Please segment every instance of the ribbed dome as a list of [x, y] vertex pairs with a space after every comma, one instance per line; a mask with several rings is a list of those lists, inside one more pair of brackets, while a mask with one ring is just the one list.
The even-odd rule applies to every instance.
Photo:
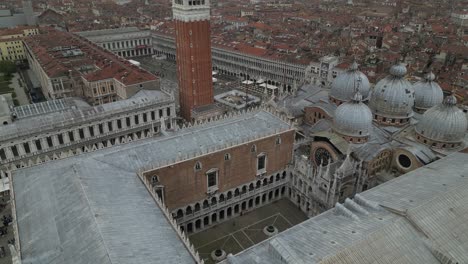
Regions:
[[464, 113], [456, 105], [457, 101], [454, 95], [450, 95], [445, 98], [442, 104], [436, 105], [425, 112], [420, 122], [415, 127], [416, 132], [421, 135], [432, 140], [442, 142], [457, 143], [462, 141], [467, 130], [468, 122]]
[[358, 70], [358, 64], [355, 62], [353, 62], [347, 71], [338, 75], [333, 81], [331, 87], [330, 96], [341, 101], [349, 101], [353, 96], [356, 88], [359, 86], [359, 89], [365, 99], [369, 96], [370, 84], [367, 76]]
[[443, 102], [443, 92], [440, 86], [435, 82], [434, 83], [435, 75], [431, 72], [425, 76], [425, 80], [417, 82], [413, 86], [415, 93], [415, 108], [419, 109], [426, 110]]
[[406, 67], [402, 64], [396, 64], [390, 70], [390, 75], [384, 78], [377, 83], [372, 92], [369, 104], [370, 107], [374, 113], [382, 116], [394, 118], [404, 118], [412, 116], [412, 108], [414, 104], [414, 91], [410, 82], [403, 78], [406, 73]]
[[365, 137], [370, 135], [372, 128], [372, 113], [368, 107], [368, 106], [362, 103], [362, 95], [357, 91], [351, 101], [344, 103], [336, 108], [333, 123], [333, 128], [336, 132], [346, 136], [359, 137]]

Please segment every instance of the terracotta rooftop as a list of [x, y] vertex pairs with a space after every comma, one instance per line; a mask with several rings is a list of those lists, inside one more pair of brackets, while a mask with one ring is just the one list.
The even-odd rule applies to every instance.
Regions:
[[88, 81], [95, 81], [114, 78], [126, 85], [131, 85], [158, 79], [157, 77], [141, 68], [133, 65], [129, 62], [77, 35], [70, 33], [49, 29], [41, 34], [25, 38], [24, 42], [31, 50], [48, 76], [52, 78], [67, 75], [67, 74], [80, 75]]
[[6, 36], [11, 35], [16, 35], [25, 33], [23, 31], [27, 29], [33, 29], [37, 27], [33, 26], [16, 26], [18, 27], [10, 28], [4, 28], [0, 29], [0, 39]]

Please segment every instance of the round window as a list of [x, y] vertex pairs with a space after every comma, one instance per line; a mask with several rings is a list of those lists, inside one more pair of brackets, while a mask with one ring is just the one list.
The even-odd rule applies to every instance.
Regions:
[[403, 168], [407, 168], [411, 167], [411, 161], [409, 157], [406, 155], [402, 154], [398, 156], [398, 161], [401, 167], [402, 166]]

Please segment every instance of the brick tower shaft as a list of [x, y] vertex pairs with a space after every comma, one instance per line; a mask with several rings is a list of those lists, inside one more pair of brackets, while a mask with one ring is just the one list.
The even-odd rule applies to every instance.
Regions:
[[192, 117], [191, 112], [194, 108], [214, 103], [213, 102], [213, 92], [212, 73], [211, 50], [210, 17], [209, 0], [173, 0], [173, 12], [176, 35], [176, 54], [177, 70], [179, 90], [179, 98], [182, 117], [190, 121]]

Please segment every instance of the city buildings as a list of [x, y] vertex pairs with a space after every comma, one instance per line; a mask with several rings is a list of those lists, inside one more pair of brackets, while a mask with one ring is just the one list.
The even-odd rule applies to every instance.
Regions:
[[17, 61], [25, 60], [26, 56], [23, 43], [23, 38], [28, 36], [37, 35], [39, 32], [39, 28], [31, 26], [17, 26], [19, 27], [0, 29], [0, 60]]
[[152, 40], [149, 30], [141, 30], [135, 27], [130, 27], [126, 28], [122, 28], [77, 32], [77, 34], [89, 40], [121, 57], [131, 57], [148, 56], [153, 53], [152, 44]]
[[[194, 263], [205, 263], [187, 236], [248, 214], [254, 215], [259, 208], [285, 198], [311, 219], [256, 245], [251, 239], [248, 247], [237, 254], [228, 255], [224, 263], [374, 263], [376, 259], [384, 263], [462, 263], [467, 257], [467, 153], [468, 137], [468, 119], [459, 105], [460, 96], [453, 92], [445, 96], [438, 78], [450, 73], [442, 67], [460, 67], [466, 63], [463, 49], [443, 45], [445, 33], [455, 30], [432, 23], [430, 27], [438, 42], [431, 50], [417, 50], [419, 57], [409, 51], [425, 42], [423, 34], [416, 40], [411, 32], [428, 32], [414, 19], [409, 27], [397, 25], [387, 14], [399, 5], [395, 2], [383, 3], [384, 8], [367, 9], [355, 1], [346, 6], [347, 12], [331, 1], [316, 3], [323, 13], [319, 22], [298, 12], [304, 3], [259, 3], [254, 13], [258, 19], [245, 24], [231, 18], [210, 25], [209, 1], [173, 0], [174, 29], [152, 44], [161, 48], [155, 53], [176, 60], [182, 120], [176, 116], [174, 94], [156, 84], [158, 78], [104, 49], [126, 56], [130, 50], [118, 50], [131, 36], [119, 38], [123, 30], [102, 31], [103, 38], [99, 39], [95, 32], [86, 34], [101, 46], [66, 32], [50, 31], [42, 37], [33, 36], [25, 40], [30, 64], [51, 87], [48, 98], [65, 98], [11, 109], [8, 99], [0, 100], [0, 118], [4, 124], [0, 129], [0, 158], [4, 176], [10, 179], [15, 237], [11, 250], [15, 263]], [[220, 93], [217, 99], [231, 104], [231, 112], [219, 114], [211, 108], [213, 99], [212, 70], [264, 88], [263, 104], [235, 112], [237, 99], [260, 99], [237, 91]], [[220, 67], [211, 65], [212, 43], [227, 47], [218, 58]], [[357, 17], [372, 26], [359, 28], [351, 15], [355, 5], [362, 9]], [[229, 33], [210, 41], [210, 26], [224, 29]], [[276, 219], [256, 230], [275, 229]], [[216, 239], [217, 252], [231, 249]], [[267, 25], [280, 13], [284, 23]], [[405, 9], [394, 13], [408, 23]], [[351, 52], [363, 65], [346, 59]], [[286, 44], [296, 39], [303, 40], [299, 47]], [[318, 55], [303, 63], [309, 52]], [[136, 21], [130, 15], [123, 20]], [[98, 18], [102, 13], [92, 9]]]
[[[143, 261], [148, 257], [168, 263], [203, 263], [181, 229], [188, 233], [197, 232], [283, 197], [296, 200], [293, 184], [303, 180], [291, 164], [292, 150], [302, 143], [294, 141], [294, 129], [291, 123], [275, 114], [272, 109], [261, 108], [211, 121], [178, 128], [159, 137], [146, 139], [50, 162], [12, 172], [12, 187], [14, 199], [17, 259], [24, 260], [44, 259], [49, 263], [60, 263], [73, 261], [77, 263], [124, 261], [130, 256], [132, 261]], [[343, 255], [348, 256], [373, 254], [382, 257], [397, 253], [377, 249], [371, 253], [344, 249], [357, 247], [359, 241], [380, 239], [386, 244], [397, 239], [395, 230], [400, 230], [406, 246], [395, 249], [399, 256], [409, 261], [423, 258], [428, 261], [447, 256], [455, 261], [464, 259], [468, 253], [460, 245], [463, 241], [443, 238], [447, 232], [439, 229], [455, 228], [457, 235], [464, 233], [465, 225], [458, 211], [464, 211], [466, 183], [465, 176], [467, 154], [456, 153], [363, 193], [354, 195], [354, 200], [344, 198], [332, 201], [337, 206], [235, 256], [228, 256], [225, 263], [238, 263], [261, 257], [270, 261], [289, 259], [295, 263], [319, 262], [325, 257], [334, 263]], [[345, 172], [350, 172], [351, 156], [339, 167]], [[51, 206], [49, 201], [68, 201], [68, 206]], [[132, 244], [122, 247], [120, 242], [132, 237]], [[158, 244], [158, 250], [147, 248], [148, 241]], [[329, 174], [331, 169], [329, 164], [325, 170], [319, 168], [319, 173]], [[41, 220], [41, 229], [29, 229], [25, 226], [37, 226]], [[65, 250], [54, 251], [58, 242]], [[116, 191], [117, 186], [125, 186], [125, 192]], [[437, 223], [437, 228], [421, 219], [431, 219], [430, 223]], [[339, 187], [337, 182], [328, 191], [334, 191]], [[408, 224], [406, 214], [411, 214], [412, 223]], [[422, 236], [420, 229], [433, 236]], [[429, 247], [424, 243], [428, 239], [433, 246]], [[61, 234], [61, 240], [50, 234]], [[136, 250], [145, 254], [131, 255]], [[313, 252], [305, 256], [299, 252]], [[418, 254], [414, 253], [413, 248], [419, 248]], [[321, 181], [322, 177], [317, 174], [316, 179]], [[302, 198], [295, 203], [302, 205]], [[56, 221], [42, 221], [52, 218]]]
[[28, 61], [31, 68], [41, 82], [42, 92], [47, 99], [55, 99], [78, 96], [83, 98], [93, 105], [107, 103], [129, 98], [142, 89], [159, 89], [159, 79], [147, 71], [104, 49], [84, 38], [73, 34], [52, 29], [47, 29], [39, 35], [28, 38], [24, 40]]
[[[260, 56], [266, 52], [260, 50], [260, 54], [256, 51], [249, 52], [251, 49], [238, 50], [235, 45], [227, 45], [219, 44], [215, 41], [212, 41], [212, 52], [213, 70], [225, 75], [235, 76], [243, 80], [249, 80], [254, 81], [259, 84], [265, 83], [283, 91], [291, 91], [294, 81], [299, 82], [305, 78], [307, 65], [296, 64], [280, 61], [273, 59]], [[163, 55], [169, 60], [175, 61], [176, 54], [175, 41], [173, 35], [174, 31], [154, 31], [152, 34], [154, 54]]]
[[3, 185], [2, 191], [9, 191], [8, 177], [11, 170], [27, 167], [88, 152], [145, 138], [159, 135], [163, 129], [172, 129], [175, 125], [176, 112], [174, 99], [173, 95], [167, 92], [155, 90], [141, 90], [131, 98], [94, 107], [79, 98], [68, 98], [15, 107], [5, 99], [1, 101], [1, 117], [3, 121], [0, 130], [1, 137], [0, 160], [0, 174]]
[[[294, 130], [290, 123], [265, 108], [259, 108], [246, 112], [219, 118], [211, 121], [163, 131], [160, 137], [139, 141], [81, 154], [14, 171], [12, 177], [12, 194], [14, 198], [16, 237], [17, 258], [24, 262], [40, 259], [49, 263], [87, 263], [91, 262], [110, 263], [117, 261], [147, 263], [156, 260], [166, 263], [180, 263], [201, 262], [193, 248], [180, 231], [178, 224], [187, 232], [194, 232], [239, 215], [244, 211], [269, 203], [287, 194], [286, 189], [288, 165], [291, 159], [294, 140]], [[34, 225], [41, 220], [41, 228], [27, 230], [26, 225]], [[69, 206], [54, 206], [45, 200], [56, 201]], [[132, 239], [132, 244], [123, 246], [122, 241]], [[64, 250], [56, 251], [57, 244], [62, 244]], [[148, 242], [158, 246], [158, 250], [148, 246]], [[57, 220], [43, 222], [50, 217]], [[178, 218], [177, 223], [172, 218], [172, 214]], [[135, 255], [130, 252], [145, 252]]]

